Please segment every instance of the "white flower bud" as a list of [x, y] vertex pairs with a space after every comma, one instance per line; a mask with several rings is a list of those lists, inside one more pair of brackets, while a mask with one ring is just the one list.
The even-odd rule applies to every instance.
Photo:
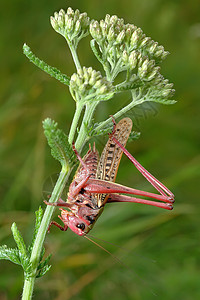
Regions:
[[59, 27], [63, 29], [64, 25], [63, 18], [60, 14], [57, 19], [57, 20]]
[[107, 90], [107, 89], [106, 85], [102, 85], [98, 90], [98, 94], [105, 94]]
[[150, 37], [145, 37], [142, 41], [140, 45], [140, 47], [145, 47], [148, 43], [150, 39]]
[[157, 42], [153, 42], [153, 43], [149, 49], [149, 52], [153, 54], [155, 51], [158, 45], [158, 43]]
[[136, 51], [132, 51], [129, 57], [129, 62], [131, 70], [133, 70], [137, 65], [138, 59], [138, 55]]
[[131, 41], [130, 44], [132, 48], [136, 48], [138, 45], [138, 43], [140, 39], [141, 38], [143, 33], [141, 29], [139, 28], [137, 28], [133, 33], [131, 37]]
[[52, 26], [55, 31], [58, 31], [59, 27], [57, 21], [52, 17], [50, 17], [50, 21]]
[[74, 32], [77, 34], [79, 34], [79, 33], [81, 30], [81, 24], [79, 20], [77, 20], [75, 26]]
[[119, 18], [115, 15], [111, 16], [110, 20], [110, 24], [116, 25], [115, 24], [117, 23], [118, 19]]
[[74, 26], [74, 22], [72, 18], [71, 18], [69, 19], [68, 20], [68, 21], [66, 25], [67, 26], [67, 30], [68, 32], [72, 31]]
[[70, 7], [68, 7], [67, 12], [68, 15], [74, 15], [74, 12], [72, 8]]
[[119, 44], [117, 43], [122, 43], [123, 40], [125, 36], [125, 31], [123, 31], [125, 30], [121, 31], [118, 35], [116, 39], [116, 43]]
[[96, 82], [94, 86], [96, 89], [100, 88], [101, 84], [102, 84], [101, 80], [100, 80], [96, 81]]
[[122, 59], [124, 63], [124, 64], [128, 63], [129, 58], [128, 54], [126, 50], [124, 50], [122, 54]]
[[149, 81], [153, 79], [154, 77], [155, 79], [155, 76], [159, 73], [160, 67], [154, 67], [150, 73], [149, 71], [148, 78]]
[[110, 24], [110, 15], [108, 14], [106, 14], [105, 21], [105, 23]]
[[112, 43], [115, 39], [115, 34], [113, 26], [110, 27], [107, 37], [109, 43], [110, 41]]

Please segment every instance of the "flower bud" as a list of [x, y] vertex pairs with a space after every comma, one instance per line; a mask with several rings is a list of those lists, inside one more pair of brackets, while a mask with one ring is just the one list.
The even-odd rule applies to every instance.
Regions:
[[77, 20], [76, 25], [75, 23], [75, 28], [74, 32], [77, 34], [79, 34], [79, 33], [81, 30], [81, 25], [80, 20]]
[[106, 14], [105, 21], [105, 23], [110, 24], [110, 15], [108, 14]]
[[110, 20], [110, 24], [115, 25], [117, 23], [118, 19], [119, 18], [115, 15], [114, 15], [112, 16], [111, 16]]
[[59, 30], [59, 26], [57, 21], [51, 16], [50, 19], [51, 24], [54, 30], [57, 31]]
[[113, 26], [111, 26], [109, 30], [107, 38], [108, 42], [112, 43], [115, 39], [115, 34]]
[[127, 64], [129, 60], [129, 58], [128, 54], [126, 50], [124, 50], [122, 55], [122, 59], [125, 65], [126, 64]]
[[131, 69], [132, 71], [137, 65], [138, 59], [138, 55], [136, 51], [132, 51], [129, 57], [130, 70]]
[[155, 54], [154, 53], [158, 45], [158, 43], [153, 41], [153, 44], [149, 47], [149, 51], [151, 54]]
[[106, 85], [104, 85], [100, 87], [98, 91], [99, 94], [105, 94], [107, 90], [107, 89]]
[[67, 33], [68, 32], [72, 31], [74, 26], [74, 22], [72, 18], [70, 18], [67, 23], [66, 25], [67, 29]]
[[125, 30], [121, 31], [118, 35], [116, 39], [116, 43], [118, 44], [122, 43], [123, 40], [125, 36], [125, 31], [123, 31]]
[[137, 28], [133, 33], [131, 37], [130, 45], [132, 49], [133, 49], [137, 48], [139, 41], [142, 37], [143, 33], [141, 29], [139, 28]]
[[148, 79], [147, 77], [148, 81], [150, 81], [155, 78], [158, 73], [159, 73], [160, 67], [155, 67], [151, 70], [152, 71], [148, 73]]
[[70, 7], [68, 7], [67, 12], [68, 15], [74, 15], [74, 12], [72, 8]]
[[150, 39], [150, 37], [145, 37], [142, 41], [140, 45], [140, 47], [145, 47], [148, 43]]
[[70, 91], [73, 97], [76, 101], [80, 101], [86, 99], [89, 101], [95, 98], [95, 94], [98, 95], [110, 94], [111, 98], [113, 94], [113, 87], [111, 83], [105, 78], [102, 77], [100, 72], [93, 70], [90, 66], [90, 68], [83, 67], [82, 69], [78, 69], [77, 74], [73, 74], [71, 77], [70, 84]]

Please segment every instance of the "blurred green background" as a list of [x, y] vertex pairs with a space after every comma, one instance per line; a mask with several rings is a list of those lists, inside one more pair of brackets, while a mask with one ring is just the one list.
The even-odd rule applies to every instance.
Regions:
[[[100, 241], [98, 242], [121, 260], [121, 264], [108, 254], [86, 240], [69, 231], [65, 233], [53, 228], [46, 239], [45, 246], [48, 253], [54, 253], [51, 261], [52, 267], [47, 275], [36, 281], [34, 299], [96, 299], [147, 299], [179, 299], [183, 300], [200, 299], [200, 249], [199, 245], [200, 229], [200, 207], [198, 186], [200, 177], [199, 131], [200, 93], [200, 6], [197, 0], [186, 1], [158, 0], [116, 0], [60, 1], [44, 0], [38, 1], [13, 0], [0, 2], [0, 45], [1, 65], [0, 96], [1, 100], [0, 117], [0, 154], [1, 158], [0, 193], [0, 244], [6, 244], [11, 247], [15, 247], [10, 228], [14, 220], [28, 243], [32, 236], [34, 212], [42, 204], [44, 187], [47, 177], [60, 171], [59, 164], [52, 158], [43, 133], [41, 122], [46, 117], [50, 117], [58, 122], [60, 127], [68, 131], [74, 111], [74, 104], [67, 87], [54, 80], [31, 64], [22, 53], [22, 46], [25, 41], [39, 57], [69, 75], [76, 71], [64, 39], [53, 31], [49, 22], [49, 16], [61, 8], [65, 9], [70, 6], [74, 9], [78, 8], [82, 12], [86, 11], [90, 17], [99, 20], [107, 13], [123, 17], [127, 23], [133, 23], [142, 28], [146, 35], [150, 36], [164, 46], [171, 54], [162, 65], [162, 74], [175, 84], [177, 104], [170, 106], [154, 105], [148, 112], [138, 108], [135, 112], [135, 129], [141, 131], [141, 138], [129, 144], [128, 149], [144, 166], [172, 190], [176, 197], [175, 209], [171, 212], [137, 204], [109, 204], [91, 234], [123, 248]], [[23, 281], [23, 273], [21, 268], [9, 262], [0, 261], [0, 299], [20, 299]], [[117, 182], [140, 189], [151, 190], [150, 186], [136, 170], [127, 158], [123, 158], [118, 174]], [[101, 121], [122, 106], [129, 99], [125, 96], [101, 105], [96, 112], [96, 117]], [[91, 54], [88, 38], [80, 43], [79, 53], [81, 64], [99, 69], [99, 64]], [[97, 147], [101, 152], [107, 137], [96, 138]], [[54, 215], [57, 220], [58, 209]]]

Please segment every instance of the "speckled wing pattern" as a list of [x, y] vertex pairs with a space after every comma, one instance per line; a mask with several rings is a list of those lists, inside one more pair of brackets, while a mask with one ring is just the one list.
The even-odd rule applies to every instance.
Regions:
[[[132, 128], [132, 120], [129, 118], [124, 118], [118, 122], [116, 125], [112, 134], [102, 152], [97, 169], [96, 178], [97, 179], [105, 180], [106, 181], [115, 182], [116, 177], [119, 165], [123, 152], [119, 146], [112, 140], [112, 136], [113, 136], [125, 147], [126, 144]], [[109, 195], [110, 194], [96, 194], [95, 197], [97, 201], [97, 206], [99, 207], [103, 206], [106, 202]]]

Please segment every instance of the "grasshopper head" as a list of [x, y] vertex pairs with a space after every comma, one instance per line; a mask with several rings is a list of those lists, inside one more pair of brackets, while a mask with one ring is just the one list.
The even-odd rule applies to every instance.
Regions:
[[60, 217], [64, 224], [68, 226], [73, 232], [80, 236], [82, 236], [86, 234], [90, 231], [90, 223], [86, 220], [83, 219], [79, 217], [74, 214], [68, 212], [68, 211], [61, 209], [61, 217]]

